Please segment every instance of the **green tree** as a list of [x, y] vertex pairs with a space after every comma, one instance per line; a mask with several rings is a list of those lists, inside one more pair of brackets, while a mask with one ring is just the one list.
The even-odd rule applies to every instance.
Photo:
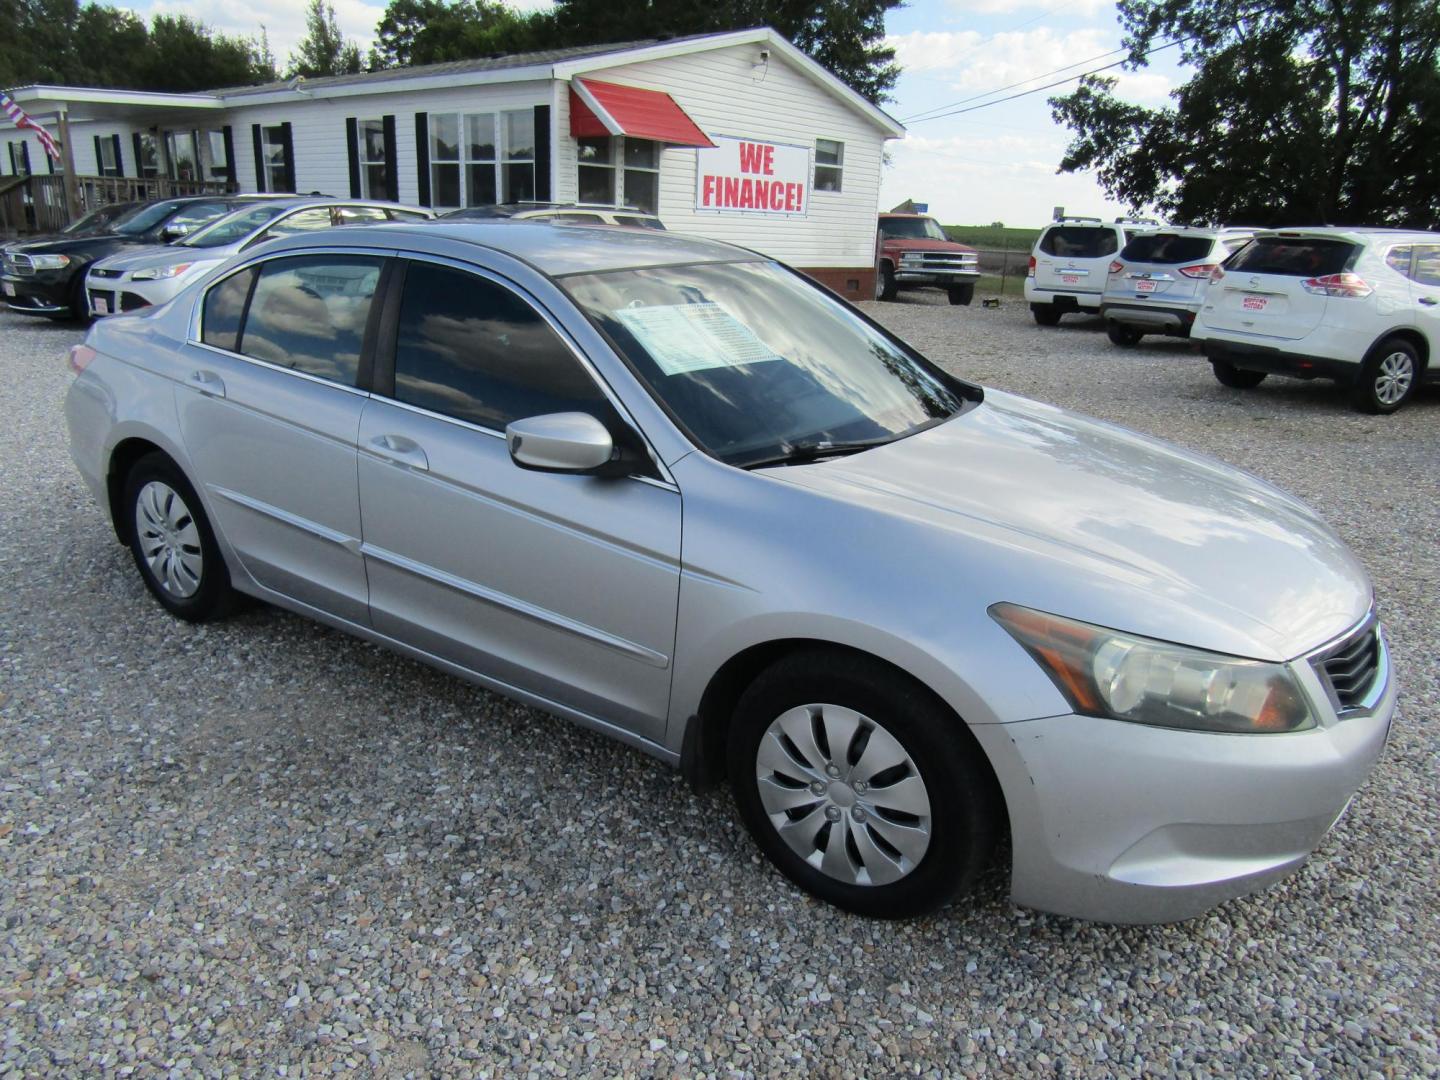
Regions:
[[544, 47], [546, 19], [543, 15], [523, 15], [496, 0], [392, 0], [376, 29], [375, 43], [370, 54], [371, 69], [426, 64], [472, 58], [489, 54], [518, 52]]
[[218, 34], [190, 17], [157, 15], [152, 19], [145, 53], [128, 83], [131, 88], [175, 92], [184, 92], [228, 86], [249, 85], [265, 80], [266, 73], [260, 70], [254, 40]]
[[1175, 220], [1265, 224], [1329, 223], [1434, 227], [1440, 224], [1440, 124], [1440, 4], [1425, 0], [1123, 0], [1119, 5], [1131, 67], [1143, 67], [1149, 50], [1175, 40], [1195, 75], [1172, 94], [1174, 105], [1150, 110], [1116, 98], [1113, 79], [1089, 77], [1070, 95], [1050, 100], [1054, 116], [1075, 132], [1060, 171], [1092, 169], [1109, 195], [1135, 208], [1153, 205]]
[[358, 44], [345, 39], [339, 27], [333, 5], [323, 0], [310, 0], [307, 11], [307, 34], [290, 58], [288, 75], [314, 77], [357, 73], [365, 69]]

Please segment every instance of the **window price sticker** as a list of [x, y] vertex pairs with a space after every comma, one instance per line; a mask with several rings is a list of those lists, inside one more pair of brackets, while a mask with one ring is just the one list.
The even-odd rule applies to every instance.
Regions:
[[775, 360], [780, 358], [748, 328], [721, 306], [713, 302], [620, 309], [615, 315], [636, 338], [666, 376]]

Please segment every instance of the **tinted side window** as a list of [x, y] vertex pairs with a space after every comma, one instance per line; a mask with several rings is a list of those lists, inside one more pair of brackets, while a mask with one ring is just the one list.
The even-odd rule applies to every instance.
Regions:
[[1422, 285], [1429, 286], [1440, 286], [1440, 245], [1417, 245], [1413, 276], [1413, 280]]
[[332, 223], [330, 207], [319, 207], [298, 212], [283, 218], [273, 224], [264, 234], [266, 238], [283, 236], [329, 228]]
[[1353, 245], [1345, 241], [1319, 238], [1264, 237], [1255, 240], [1226, 263], [1226, 272], [1243, 272], [1303, 277], [1323, 276], [1342, 272], [1346, 269], [1355, 250]]
[[245, 304], [256, 271], [253, 267], [229, 277], [211, 289], [205, 299], [202, 316], [202, 341], [207, 344], [231, 351], [237, 351], [238, 340]]
[[490, 281], [446, 267], [416, 261], [409, 266], [404, 285], [395, 358], [395, 396], [398, 400], [496, 430], [517, 419], [557, 412], [582, 411], [604, 418], [611, 408], [592, 378], [538, 313], [516, 294]]
[[340, 206], [335, 208], [338, 219], [338, 223], [342, 225], [363, 223], [382, 222], [389, 220], [384, 208], [361, 206]]
[[1078, 226], [1074, 227], [1061, 226], [1049, 229], [1042, 238], [1040, 247], [1043, 253], [1064, 257], [1081, 258], [1097, 258], [1116, 253], [1118, 246], [1114, 230], [1107, 228]]
[[350, 386], [356, 385], [362, 342], [382, 263], [381, 259], [369, 256], [317, 255], [270, 260], [261, 266], [238, 347], [243, 354]]
[[1403, 276], [1410, 277], [1411, 259], [1413, 248], [1408, 245], [1392, 248], [1386, 253], [1385, 260], [1387, 266]]

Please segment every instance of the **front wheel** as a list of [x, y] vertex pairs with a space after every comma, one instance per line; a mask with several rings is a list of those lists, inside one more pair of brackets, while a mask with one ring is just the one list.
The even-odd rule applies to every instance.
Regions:
[[1031, 310], [1035, 321], [1039, 326], [1052, 327], [1059, 325], [1062, 312], [1053, 305], [1045, 304], [1031, 304]]
[[1225, 361], [1212, 361], [1212, 369], [1215, 377], [1222, 385], [1236, 389], [1248, 389], [1256, 387], [1265, 380], [1267, 373], [1241, 369]]
[[1124, 347], [1133, 347], [1139, 344], [1144, 336], [1143, 332], [1134, 327], [1113, 320], [1107, 320], [1107, 334], [1112, 343]]
[[232, 609], [235, 598], [223, 560], [197, 495], [181, 472], [167, 456], [155, 451], [138, 460], [126, 478], [124, 510], [127, 514], [132, 556], [144, 582], [154, 597], [171, 613], [186, 621], [201, 622], [218, 618]]
[[932, 911], [968, 889], [991, 857], [997, 824], [994, 783], [980, 750], [962, 722], [921, 687], [874, 660], [819, 652], [795, 654], [770, 667], [740, 698], [731, 730], [727, 761], [742, 820], [760, 848], [782, 873], [811, 894], [852, 912], [880, 918], [908, 918]]
[[948, 287], [948, 298], [951, 306], [969, 306], [973, 300], [975, 288], [974, 283], [954, 285]]
[[1359, 411], [1371, 414], [1390, 414], [1401, 408], [1413, 395], [1419, 376], [1420, 369], [1418, 353], [1414, 346], [1402, 339], [1392, 338], [1382, 342], [1374, 348], [1363, 364], [1358, 378], [1351, 389], [1352, 405]]
[[897, 295], [898, 287], [893, 270], [886, 264], [882, 264], [877, 270], [876, 285], [876, 299], [882, 301], [893, 301]]

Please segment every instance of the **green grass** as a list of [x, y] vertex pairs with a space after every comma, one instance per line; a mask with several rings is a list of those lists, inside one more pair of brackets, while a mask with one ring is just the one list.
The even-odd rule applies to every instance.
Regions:
[[947, 225], [943, 228], [952, 240], [985, 250], [1008, 250], [1029, 252], [1040, 233], [1040, 229], [1000, 228], [989, 226], [975, 226]]

